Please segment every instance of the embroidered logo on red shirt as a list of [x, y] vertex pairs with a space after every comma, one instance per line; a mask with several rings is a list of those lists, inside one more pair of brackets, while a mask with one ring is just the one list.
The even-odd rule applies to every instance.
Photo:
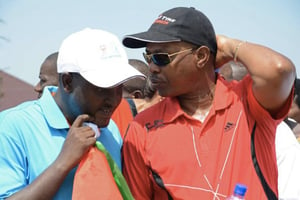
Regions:
[[149, 122], [145, 124], [146, 127], [149, 132], [150, 129], [157, 128], [163, 126], [163, 120], [154, 120], [154, 122], [153, 123]]
[[224, 131], [227, 132], [236, 126], [235, 125], [235, 124], [231, 122], [227, 122], [224, 128]]

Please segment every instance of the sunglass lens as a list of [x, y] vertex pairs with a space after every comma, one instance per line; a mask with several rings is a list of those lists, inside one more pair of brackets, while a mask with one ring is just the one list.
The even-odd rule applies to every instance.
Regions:
[[151, 58], [155, 65], [156, 64], [158, 66], [164, 66], [170, 63], [170, 59], [168, 55], [169, 54], [164, 54], [160, 53], [162, 54], [153, 54]]

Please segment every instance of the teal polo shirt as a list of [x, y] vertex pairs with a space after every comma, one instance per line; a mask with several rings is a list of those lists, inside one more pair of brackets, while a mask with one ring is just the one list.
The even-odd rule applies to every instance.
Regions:
[[[13, 108], [0, 112], [0, 145], [1, 149], [0, 158], [0, 199], [6, 198], [30, 184], [56, 159], [61, 150], [69, 129], [69, 125], [63, 114], [52, 97], [51, 93], [56, 91], [58, 87], [46, 87], [42, 96], [40, 99], [23, 103]], [[121, 169], [121, 153], [122, 139], [115, 123], [111, 120], [109, 124], [106, 128], [101, 128], [101, 134], [98, 139], [105, 147], [111, 155], [114, 160]], [[73, 186], [73, 181], [76, 168], [74, 168], [65, 179], [54, 199], [71, 199]]]

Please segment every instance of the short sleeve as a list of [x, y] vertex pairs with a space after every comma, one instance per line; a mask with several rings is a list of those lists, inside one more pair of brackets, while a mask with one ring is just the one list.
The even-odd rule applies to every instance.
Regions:
[[124, 176], [133, 195], [135, 199], [151, 199], [151, 195], [152, 187], [151, 181], [149, 177], [149, 172], [145, 155], [145, 147], [146, 131], [137, 121], [131, 122], [124, 139], [123, 150], [122, 148], [123, 162], [123, 172]]
[[15, 122], [15, 119], [9, 119], [13, 116], [2, 117], [4, 116], [2, 114], [0, 124], [0, 144], [1, 148], [0, 161], [0, 175], [1, 179], [0, 184], [0, 199], [6, 198], [25, 187], [28, 183], [27, 177], [27, 160], [23, 146], [21, 143], [21, 139], [18, 132], [17, 128], [15, 128], [14, 124], [9, 122]]

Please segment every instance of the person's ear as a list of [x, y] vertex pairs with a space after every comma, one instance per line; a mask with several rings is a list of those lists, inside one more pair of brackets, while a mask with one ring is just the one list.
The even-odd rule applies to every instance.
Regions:
[[144, 95], [142, 91], [140, 90], [136, 90], [132, 92], [131, 95], [133, 98], [138, 99], [143, 99], [144, 97]]
[[74, 78], [71, 73], [65, 73], [63, 74], [62, 75], [62, 85], [65, 91], [69, 93], [73, 90], [73, 84], [72, 86], [73, 78]]
[[206, 46], [203, 46], [199, 47], [196, 51], [195, 49], [195, 53], [197, 57], [197, 68], [201, 69], [202, 68], [205, 66], [208, 61], [210, 57], [210, 51], [208, 47]]

